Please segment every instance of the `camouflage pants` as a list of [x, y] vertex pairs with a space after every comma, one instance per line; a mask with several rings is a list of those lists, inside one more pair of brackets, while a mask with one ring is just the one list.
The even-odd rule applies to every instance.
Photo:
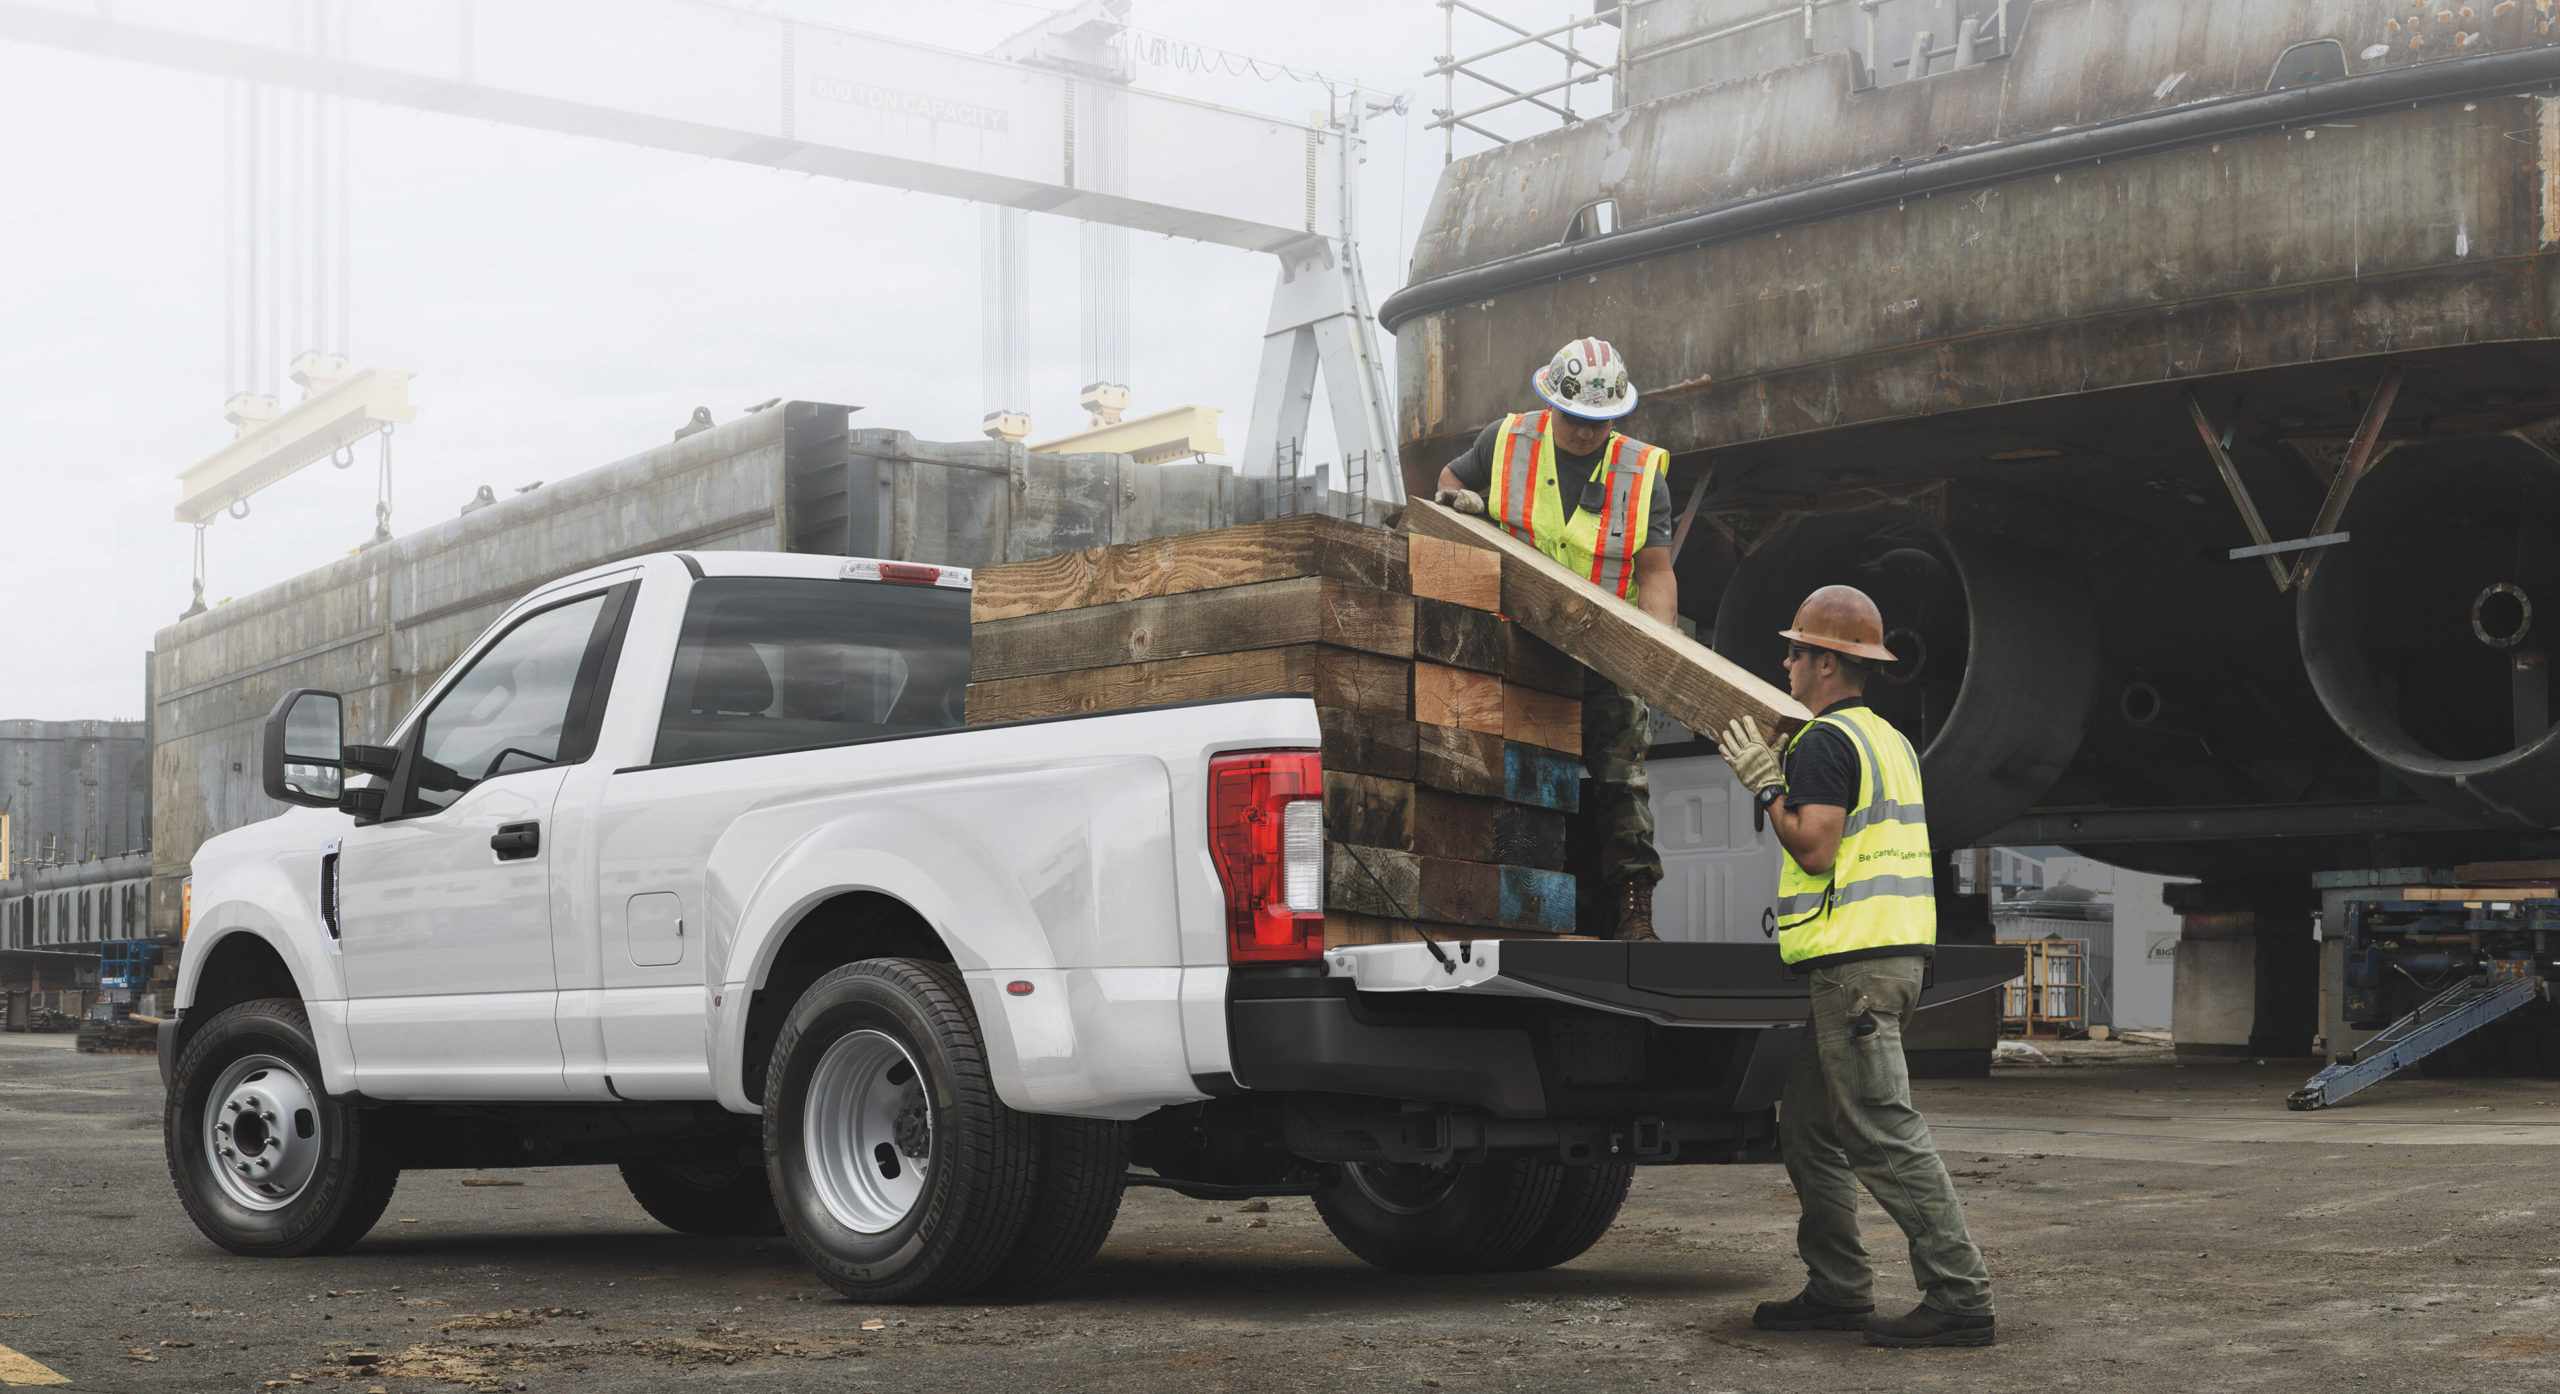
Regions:
[[1662, 879], [1663, 867], [1655, 846], [1655, 823], [1650, 804], [1645, 760], [1649, 746], [1649, 710], [1643, 699], [1594, 673], [1587, 684], [1582, 709], [1583, 763], [1593, 782], [1591, 806], [1585, 810], [1600, 850], [1599, 865], [1602, 882], [1612, 886], [1634, 879], [1651, 886]]

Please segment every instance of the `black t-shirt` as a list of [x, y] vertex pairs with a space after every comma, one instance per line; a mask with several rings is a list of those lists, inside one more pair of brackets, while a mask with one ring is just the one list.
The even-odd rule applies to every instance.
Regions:
[[[1825, 805], [1851, 809], [1856, 806], [1860, 777], [1858, 754], [1850, 737], [1832, 725], [1818, 724], [1808, 729], [1785, 759], [1786, 797], [1790, 806]], [[1820, 715], [1866, 705], [1861, 697], [1850, 697], [1830, 705]]]
[[[1577, 477], [1585, 481], [1578, 507], [1597, 515], [1606, 507], [1606, 474], [1596, 474], [1603, 451], [1577, 455], [1566, 452], [1558, 443], [1556, 450], [1559, 485]], [[1483, 493], [1489, 484], [1503, 422], [1499, 419], [1484, 428], [1474, 445], [1447, 466], [1466, 488]], [[1657, 473], [1651, 492], [1647, 536], [1642, 546], [1669, 546], [1677, 522], [1671, 510], [1667, 469]]]

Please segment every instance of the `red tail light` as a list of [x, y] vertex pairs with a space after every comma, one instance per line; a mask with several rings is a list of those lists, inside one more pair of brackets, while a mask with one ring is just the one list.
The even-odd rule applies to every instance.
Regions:
[[1267, 751], [1216, 757], [1211, 761], [1209, 826], [1211, 848], [1226, 894], [1232, 963], [1313, 961], [1322, 958], [1324, 858], [1321, 762], [1316, 751]]
[[942, 571], [938, 566], [895, 562], [882, 562], [879, 567], [881, 579], [891, 582], [932, 585], [939, 581]]

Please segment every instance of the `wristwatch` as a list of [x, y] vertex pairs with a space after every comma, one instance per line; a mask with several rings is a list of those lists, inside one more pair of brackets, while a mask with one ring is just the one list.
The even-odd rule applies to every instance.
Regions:
[[1783, 793], [1783, 785], [1771, 784], [1758, 791], [1754, 797], [1754, 832], [1762, 831], [1765, 826], [1768, 811]]

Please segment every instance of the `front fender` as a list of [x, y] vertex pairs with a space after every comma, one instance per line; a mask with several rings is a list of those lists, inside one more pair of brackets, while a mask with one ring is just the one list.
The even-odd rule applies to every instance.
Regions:
[[[260, 903], [227, 900], [197, 914], [213, 924], [191, 932], [182, 950], [172, 1001], [178, 1013], [192, 1010], [205, 966], [214, 960], [225, 943], [245, 937], [264, 943], [283, 963], [309, 1018], [327, 1093], [343, 1094], [354, 1090], [352, 1049], [346, 1027], [345, 1006], [334, 959], [321, 952], [317, 963], [309, 943], [317, 935], [293, 933]], [[176, 1048], [182, 1032], [170, 1031], [166, 1044]], [[175, 1059], [163, 1059], [164, 1078]]]

